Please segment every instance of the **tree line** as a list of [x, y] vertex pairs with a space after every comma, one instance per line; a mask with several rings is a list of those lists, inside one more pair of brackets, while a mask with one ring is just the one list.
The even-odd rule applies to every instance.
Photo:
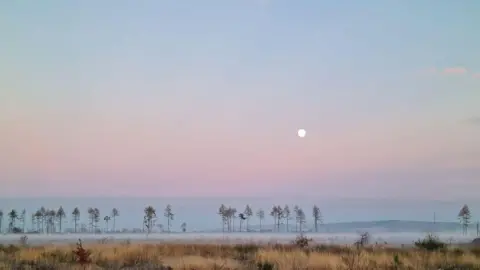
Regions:
[[[254, 216], [258, 219], [260, 231], [263, 231], [263, 226], [266, 216], [266, 212], [260, 207], [255, 213], [251, 206], [247, 204], [242, 212], [233, 207], [222, 204], [216, 213], [221, 217], [222, 232], [234, 232], [251, 231], [249, 226], [252, 217]], [[88, 227], [83, 227], [79, 229], [79, 223], [82, 215], [79, 208], [75, 207], [70, 215], [73, 222], [73, 233], [84, 232], [96, 233], [104, 231], [107, 232], [117, 232], [116, 225], [116, 218], [121, 215], [117, 208], [113, 208], [108, 215], [103, 216], [103, 229], [100, 225], [102, 220], [102, 216], [98, 208], [90, 207], [86, 211], [88, 223]], [[30, 231], [40, 233], [60, 233], [64, 232], [63, 225], [67, 219], [67, 214], [62, 206], [57, 209], [48, 209], [42, 206], [30, 215]], [[291, 211], [289, 206], [274, 205], [267, 214], [273, 218], [273, 231], [279, 232], [281, 231], [290, 232], [290, 223], [295, 222], [295, 232], [304, 232], [306, 221], [306, 212], [296, 204]], [[19, 212], [14, 209], [5, 214], [9, 224], [6, 228], [6, 232], [11, 233], [21, 233], [26, 232], [27, 221], [26, 212], [26, 208]], [[157, 224], [157, 218], [156, 209], [152, 206], [148, 206], [144, 208], [143, 215], [142, 231], [148, 234], [156, 227], [164, 232], [163, 224]], [[466, 235], [472, 219], [470, 208], [465, 204], [460, 210], [457, 216], [462, 228], [462, 233]], [[317, 205], [313, 205], [311, 209], [311, 215], [313, 219], [314, 231], [318, 232], [320, 224], [323, 224], [323, 217], [322, 213]], [[170, 204], [165, 207], [163, 215], [166, 218], [167, 224], [166, 232], [171, 232], [172, 221], [175, 215]], [[0, 232], [4, 232], [4, 212], [0, 209]], [[187, 225], [184, 221], [180, 227], [182, 232], [187, 232]], [[480, 223], [476, 222], [477, 235], [480, 235]], [[238, 220], [238, 229], [236, 226], [236, 220]]]
[[[296, 205], [293, 208], [293, 214], [290, 210], [290, 208], [287, 204], [283, 208], [279, 205], [274, 205], [270, 210], [269, 214], [273, 219], [274, 231], [280, 232], [283, 228], [286, 233], [290, 231], [289, 225], [291, 220], [295, 220], [295, 232], [303, 232], [306, 221], [306, 215], [303, 209]], [[221, 217], [222, 225], [222, 232], [236, 232], [235, 224], [237, 219], [239, 220], [238, 232], [245, 231], [249, 231], [249, 222], [254, 213], [250, 205], [246, 205], [243, 212], [238, 212], [236, 208], [222, 204], [219, 208], [217, 214]], [[318, 233], [319, 225], [323, 223], [323, 217], [319, 207], [315, 205], [312, 208], [312, 215], [314, 223], [314, 231]], [[260, 231], [262, 231], [262, 226], [266, 216], [265, 210], [261, 208], [255, 212], [255, 216], [258, 218], [259, 222]]]

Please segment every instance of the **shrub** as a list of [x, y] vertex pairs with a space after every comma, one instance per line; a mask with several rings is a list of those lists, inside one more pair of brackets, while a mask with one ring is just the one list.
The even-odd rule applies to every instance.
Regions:
[[436, 236], [432, 234], [428, 234], [424, 239], [420, 239], [415, 242], [414, 243], [416, 247], [427, 251], [437, 251], [445, 248], [446, 246], [447, 245], [443, 242]]

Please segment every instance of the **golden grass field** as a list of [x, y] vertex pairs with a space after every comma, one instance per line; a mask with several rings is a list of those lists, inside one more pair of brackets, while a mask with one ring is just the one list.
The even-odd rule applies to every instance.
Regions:
[[[447, 248], [440, 251], [429, 252], [414, 248], [396, 248], [373, 246], [358, 248], [351, 246], [316, 246], [312, 244], [308, 247], [300, 247], [294, 244], [288, 245], [226, 245], [204, 244], [193, 245], [179, 244], [134, 244], [127, 242], [123, 243], [82, 244], [83, 251], [87, 251], [91, 254], [82, 259], [77, 245], [32, 247], [24, 246], [1, 246], [0, 251], [0, 269], [199, 269], [260, 269], [264, 270], [273, 269], [285, 270], [306, 269], [350, 269], [354, 270], [379, 269], [413, 269], [417, 270], [428, 269], [480, 269], [480, 250], [467, 248]], [[81, 260], [85, 261], [84, 265], [79, 264]], [[168, 266], [172, 268], [161, 268]]]

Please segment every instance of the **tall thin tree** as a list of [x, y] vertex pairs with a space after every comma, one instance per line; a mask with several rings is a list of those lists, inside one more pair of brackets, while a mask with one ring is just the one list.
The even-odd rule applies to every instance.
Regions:
[[321, 224], [323, 223], [323, 219], [322, 214], [318, 206], [316, 205], [314, 205], [312, 211], [312, 215], [314, 219], [315, 232], [318, 232], [318, 226], [319, 222]]
[[471, 213], [469, 208], [468, 205], [465, 204], [461, 209], [458, 214], [458, 217], [460, 221], [461, 226], [462, 225], [463, 233], [465, 236], [468, 232], [468, 228], [470, 223], [471, 217]]
[[111, 218], [110, 216], [106, 216], [104, 217], [105, 225], [105, 232], [108, 232], [108, 224], [111, 219]]
[[111, 216], [113, 220], [113, 232], [116, 232], [116, 217], [120, 216], [119, 215], [119, 210], [117, 208], [113, 208], [112, 211]]
[[155, 208], [152, 207], [154, 206], [146, 206], [144, 210], [144, 225], [147, 230], [146, 231], [147, 237], [151, 232], [154, 226], [155, 221], [156, 217], [156, 212]]
[[0, 233], [2, 233], [3, 225], [3, 219], [4, 215], [3, 210], [0, 210]]
[[253, 211], [251, 207], [247, 204], [245, 208], [243, 213], [245, 218], [246, 224], [246, 230], [248, 233], [249, 229], [249, 222], [250, 218], [253, 214]]
[[59, 227], [59, 232], [62, 233], [63, 233], [62, 224], [63, 226], [64, 218], [66, 218], [66, 214], [62, 206], [60, 206], [58, 210], [56, 212], [56, 217], [58, 221]]
[[74, 232], [77, 233], [78, 222], [80, 219], [80, 211], [78, 207], [75, 207], [73, 211], [72, 212], [72, 217], [74, 224]]
[[164, 210], [164, 215], [167, 219], [167, 230], [169, 234], [171, 231], [171, 221], [173, 221], [174, 217], [174, 215], [172, 211], [172, 207], [169, 203]]
[[290, 209], [288, 205], [285, 205], [283, 209], [283, 217], [285, 220], [286, 233], [287, 232], [289, 232], [289, 221], [291, 218], [291, 213]]
[[265, 216], [265, 211], [263, 209], [259, 209], [256, 214], [256, 215], [259, 219], [259, 229], [261, 233], [262, 231], [262, 221], [264, 220]]

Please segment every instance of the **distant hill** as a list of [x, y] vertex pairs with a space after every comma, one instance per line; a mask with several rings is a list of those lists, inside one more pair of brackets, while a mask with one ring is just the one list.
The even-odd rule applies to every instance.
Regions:
[[[435, 222], [437, 223], [422, 221], [390, 220], [384, 220], [382, 221], [364, 221], [352, 222], [330, 223], [319, 225], [319, 232], [326, 233], [345, 233], [367, 231], [372, 233], [377, 232], [422, 232], [420, 233], [429, 232], [451, 232], [458, 231], [460, 228], [458, 223], [454, 222]], [[266, 224], [262, 226], [262, 231], [273, 231], [274, 225], [270, 224]], [[310, 232], [314, 230], [313, 224], [304, 225], [304, 231]], [[259, 225], [249, 225], [249, 230], [254, 231], [259, 231]], [[295, 224], [289, 224], [289, 231], [295, 231]], [[283, 223], [281, 226], [281, 231], [286, 231], [286, 227]], [[212, 230], [218, 233], [221, 229]], [[238, 231], [238, 223], [236, 228]]]

